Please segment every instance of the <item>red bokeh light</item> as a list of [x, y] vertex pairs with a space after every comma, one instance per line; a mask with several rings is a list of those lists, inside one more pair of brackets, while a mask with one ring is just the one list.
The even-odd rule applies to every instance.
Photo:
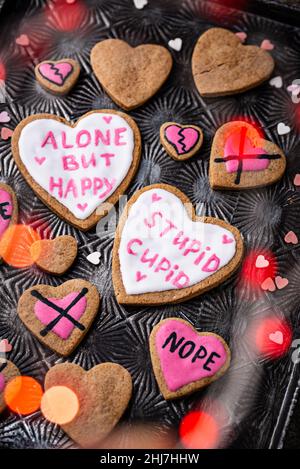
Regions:
[[211, 449], [217, 447], [219, 440], [219, 426], [216, 419], [206, 412], [202, 411], [193, 411], [184, 416], [180, 424], [179, 430], [179, 434], [181, 441], [186, 448], [191, 449]]
[[292, 339], [292, 329], [286, 320], [274, 316], [270, 316], [257, 321], [252, 326], [250, 338], [258, 354], [270, 358], [276, 359], [281, 357], [286, 354], [290, 347]]
[[[256, 289], [261, 289], [261, 286], [266, 279], [270, 278], [274, 279], [277, 273], [277, 262], [275, 257], [271, 251], [265, 250], [253, 250], [245, 257], [242, 268], [241, 273], [241, 277], [244, 282], [248, 284], [251, 288]], [[256, 267], [257, 259], [261, 256], [269, 263], [266, 267]]]
[[87, 12], [87, 8], [81, 0], [77, 0], [74, 2], [69, 2], [65, 0], [56, 0], [52, 8], [48, 8], [46, 11], [47, 20], [54, 24], [57, 29], [64, 32], [68, 32], [75, 31], [80, 25], [86, 16]]
[[6, 68], [3, 62], [0, 62], [0, 79], [1, 81], [5, 81], [6, 77]]

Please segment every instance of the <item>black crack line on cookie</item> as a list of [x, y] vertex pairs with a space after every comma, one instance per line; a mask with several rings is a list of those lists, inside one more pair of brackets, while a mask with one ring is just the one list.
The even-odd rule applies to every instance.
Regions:
[[0, 373], [4, 371], [3, 370], [7, 367], [7, 362], [3, 363], [0, 363]]
[[184, 142], [185, 138], [185, 136], [181, 133], [189, 126], [181, 128], [179, 132], [178, 133], [181, 137], [182, 138], [178, 140], [178, 143], [182, 145], [182, 153], [179, 153], [175, 144], [171, 142], [168, 138], [166, 134], [167, 129], [172, 126], [167, 126], [164, 133], [164, 136], [166, 140], [174, 149], [177, 155], [180, 156], [184, 155], [191, 152], [196, 148], [199, 143], [199, 138], [200, 140], [201, 135], [199, 131], [193, 127], [190, 128], [192, 128], [197, 132], [198, 136], [198, 138], [195, 144], [187, 151], [186, 150], [186, 146]]
[[48, 78], [40, 71], [40, 66], [39, 69], [38, 69], [41, 76], [46, 80], [53, 85], [62, 87], [66, 84], [65, 83], [74, 70], [73, 65], [68, 62], [70, 64], [71, 68], [71, 69], [65, 77], [60, 73], [55, 64], [54, 64], [47, 62], [47, 66], [48, 64], [53, 72], [54, 70], [54, 74], [59, 77], [61, 78], [62, 82], [61, 84], [56, 83], [52, 81], [52, 80]]
[[88, 293], [88, 288], [83, 288], [82, 290], [66, 309], [61, 308], [50, 301], [37, 291], [33, 290], [31, 293], [31, 295], [39, 300], [59, 313], [60, 314], [44, 328], [40, 333], [41, 336], [44, 337], [57, 325], [62, 318], [66, 318], [76, 327], [82, 331], [85, 331], [85, 326], [72, 317], [68, 313], [78, 302], [80, 299]]

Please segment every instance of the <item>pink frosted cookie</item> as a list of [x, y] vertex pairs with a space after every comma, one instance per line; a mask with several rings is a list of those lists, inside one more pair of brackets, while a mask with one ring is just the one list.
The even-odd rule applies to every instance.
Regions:
[[77, 81], [80, 73], [80, 66], [78, 62], [74, 60], [70, 59], [61, 59], [57, 61], [45, 61], [39, 64], [35, 68], [35, 74], [38, 81], [42, 87], [51, 92], [58, 95], [63, 95], [68, 93], [73, 87]]
[[18, 369], [11, 361], [3, 359], [0, 359], [0, 413], [5, 409], [6, 405], [5, 398], [4, 400], [4, 395], [5, 389], [9, 381], [16, 377], [20, 375], [20, 373]]
[[[0, 183], [0, 241], [3, 236], [10, 226], [16, 224], [18, 216], [18, 210], [17, 199], [15, 194], [11, 187], [4, 183]], [[6, 241], [1, 247], [0, 251], [7, 245]], [[0, 253], [0, 259], [1, 257], [1, 251]]]
[[165, 399], [171, 399], [178, 398], [196, 391], [221, 377], [227, 370], [229, 366], [231, 357], [230, 351], [224, 340], [218, 335], [211, 333], [199, 333], [187, 322], [181, 319], [175, 318], [168, 318], [158, 323], [151, 332], [150, 339], [150, 351], [154, 373], [160, 389]]
[[199, 127], [192, 125], [182, 125], [172, 122], [168, 122], [163, 124], [160, 130], [160, 136], [161, 142], [166, 151], [173, 159], [181, 161], [189, 159], [197, 153], [201, 147], [203, 142], [203, 132]]

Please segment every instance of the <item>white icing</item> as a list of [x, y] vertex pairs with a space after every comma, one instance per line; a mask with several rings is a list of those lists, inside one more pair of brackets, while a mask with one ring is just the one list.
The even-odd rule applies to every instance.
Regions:
[[[182, 202], [174, 194], [162, 189], [152, 189], [141, 194], [130, 210], [125, 224], [122, 233], [119, 249], [120, 266], [123, 283], [127, 294], [140, 294], [154, 292], [160, 292], [179, 288], [178, 283], [174, 286], [173, 282], [181, 271], [188, 277], [188, 284], [186, 284], [186, 277], [182, 276], [179, 284], [187, 288], [200, 282], [215, 273], [202, 270], [211, 256], [215, 255], [220, 260], [211, 261], [205, 269], [217, 268], [218, 270], [227, 265], [236, 254], [236, 240], [231, 232], [215, 224], [209, 224], [201, 222], [193, 222], [188, 215]], [[145, 249], [149, 249], [148, 255], [143, 260], [153, 258], [158, 254], [158, 258], [153, 265], [141, 261], [142, 255]], [[185, 245], [174, 244], [174, 239], [180, 230], [185, 233], [178, 241], [189, 238]], [[168, 268], [168, 261], [163, 262], [161, 266], [165, 271], [155, 271], [164, 256], [169, 262], [172, 268]], [[134, 239], [139, 241], [133, 242], [130, 246], [134, 255], [128, 252], [128, 243]], [[166, 227], [170, 227], [168, 220], [177, 226], [166, 232]], [[148, 228], [145, 223], [145, 219], [152, 226], [155, 221], [155, 226]], [[175, 273], [171, 276], [173, 266], [178, 265], [177, 271], [173, 269]], [[199, 256], [204, 252], [203, 259], [199, 262]], [[197, 252], [186, 252], [190, 248], [195, 251], [199, 248]], [[158, 211], [161, 215], [152, 215]], [[210, 251], [206, 251], [206, 247], [211, 247]], [[162, 197], [158, 202], [156, 197]], [[224, 243], [224, 235], [226, 241], [232, 241]], [[198, 258], [198, 265], [194, 264]], [[171, 279], [166, 280], [169, 274]], [[197, 243], [201, 242], [201, 248]]]
[[[56, 120], [47, 118], [32, 121], [23, 128], [19, 141], [19, 151], [20, 157], [27, 170], [36, 182], [62, 204], [71, 211], [76, 218], [83, 220], [92, 214], [117, 188], [125, 178], [133, 161], [134, 143], [134, 136], [133, 131], [125, 119], [115, 114], [108, 114], [94, 113], [80, 120], [74, 129]], [[76, 137], [81, 130], [88, 130], [92, 137], [91, 143], [84, 148], [79, 148], [76, 144]], [[79, 164], [79, 168], [75, 170], [64, 170], [62, 158], [67, 155], [73, 155]], [[101, 131], [105, 137], [110, 129], [111, 144], [103, 144], [102, 140], [95, 141], [94, 134], [96, 129]], [[89, 161], [93, 152], [96, 160], [96, 165], [83, 168], [81, 156], [85, 154], [85, 161]], [[50, 177], [55, 184], [62, 177], [63, 194], [59, 194], [59, 187], [53, 187], [53, 193], [50, 192]], [[53, 132], [58, 148], [54, 149], [53, 140], [49, 141], [42, 149], [43, 143], [49, 131]], [[78, 198], [72, 188], [66, 195], [66, 189], [72, 177], [78, 193]], [[66, 132], [66, 140], [68, 145], [74, 145], [74, 148], [63, 148], [62, 137], [62, 132]], [[115, 130], [121, 128], [125, 130], [119, 134], [115, 141]], [[108, 166], [106, 166], [106, 158], [99, 155], [108, 154], [116, 155], [107, 159]], [[85, 143], [89, 136], [82, 135], [81, 143]], [[82, 192], [82, 183], [86, 186]], [[109, 120], [110, 116], [112, 120], [108, 123], [105, 119]], [[101, 183], [100, 178], [104, 186], [100, 189]], [[113, 187], [109, 186], [114, 182]], [[87, 178], [84, 183], [83, 178]], [[89, 188], [90, 180], [92, 184]]]

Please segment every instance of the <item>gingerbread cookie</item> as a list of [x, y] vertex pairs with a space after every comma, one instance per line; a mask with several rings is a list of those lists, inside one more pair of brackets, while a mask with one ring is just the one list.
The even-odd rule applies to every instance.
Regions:
[[97, 447], [102, 440], [111, 432], [122, 416], [127, 407], [131, 397], [132, 391], [132, 382], [131, 377], [128, 371], [120, 365], [112, 363], [105, 363], [98, 365], [86, 372], [80, 366], [70, 363], [63, 363], [55, 366], [48, 371], [45, 380], [45, 389], [46, 391], [55, 386], [65, 386], [72, 390], [77, 396], [79, 404], [79, 409], [78, 413], [72, 421], [62, 426], [63, 430], [77, 443], [81, 446], [85, 448]]
[[[18, 215], [18, 208], [17, 199], [15, 194], [11, 187], [4, 183], [0, 183], [0, 240], [9, 227], [17, 223]], [[2, 249], [5, 249], [5, 246], [0, 246], [0, 260], [1, 258], [1, 254], [3, 255]]]
[[204, 97], [215, 97], [240, 93], [257, 86], [269, 79], [272, 74], [275, 65], [272, 56], [266, 51], [256, 46], [245, 46], [235, 34], [228, 30], [220, 28], [212, 28], [205, 32], [199, 39], [194, 50], [192, 60], [192, 69], [195, 82], [199, 92]]
[[83, 116], [73, 126], [64, 119], [50, 114], [39, 114], [28, 117], [19, 123], [14, 132], [12, 139], [12, 149], [15, 160], [21, 172], [30, 186], [46, 205], [62, 218], [81, 230], [88, 230], [99, 221], [126, 190], [137, 170], [139, 164], [141, 152], [141, 138], [139, 130], [133, 119], [126, 114], [110, 110], [102, 110], [89, 112]]
[[6, 407], [6, 403], [4, 397], [4, 395], [5, 389], [9, 381], [16, 377], [20, 375], [20, 373], [18, 369], [12, 362], [5, 359], [0, 359], [0, 414]]
[[230, 351], [224, 340], [218, 335], [211, 333], [199, 333], [186, 321], [176, 318], [168, 318], [158, 323], [152, 331], [149, 340], [151, 357], [154, 373], [161, 392], [165, 399], [175, 399], [194, 392], [216, 380], [222, 376], [227, 370], [229, 366], [231, 357]]
[[163, 124], [160, 130], [160, 140], [167, 153], [174, 159], [180, 161], [189, 159], [197, 153], [201, 147], [203, 142], [203, 133], [200, 127], [192, 125], [181, 125], [174, 122], [168, 122]]
[[57, 287], [46, 285], [37, 285], [32, 287], [25, 291], [19, 300], [18, 305], [18, 315], [25, 325], [38, 339], [42, 343], [55, 352], [63, 356], [69, 356], [79, 344], [88, 331], [98, 311], [100, 299], [98, 291], [96, 287], [87, 281], [79, 279], [68, 281]]
[[126, 110], [131, 110], [143, 104], [156, 94], [168, 77], [172, 68], [172, 57], [169, 51], [165, 48], [161, 46], [151, 44], [143, 45], [133, 48], [124, 41], [117, 39], [109, 39], [98, 43], [93, 48], [91, 52], [91, 64], [94, 72], [99, 81], [109, 96], [120, 106]]
[[219, 189], [240, 190], [270, 185], [277, 181], [283, 176], [286, 166], [286, 159], [281, 149], [276, 145], [269, 141], [263, 139], [257, 129], [252, 125], [242, 121], [235, 121], [226, 124], [219, 128], [215, 135], [213, 142], [211, 151], [209, 177], [211, 187], [214, 189]]
[[78, 62], [74, 60], [70, 59], [61, 59], [57, 61], [45, 61], [39, 64], [35, 68], [35, 72], [36, 78], [43, 88], [55, 94], [60, 95], [64, 95], [68, 93], [73, 87], [77, 81], [80, 74], [80, 66]]
[[135, 193], [126, 206], [120, 220], [115, 237], [113, 252], [113, 282], [117, 300], [122, 304], [160, 304], [181, 302], [207, 291], [226, 280], [240, 265], [243, 254], [243, 240], [238, 230], [224, 221], [209, 217], [197, 217], [189, 199], [175, 187], [163, 184], [157, 184], [145, 188]]
[[48, 240], [46, 239], [37, 241], [31, 245], [30, 250], [33, 262], [42, 270], [48, 273], [56, 275], [62, 275], [68, 270], [76, 259], [78, 248], [76, 239], [68, 235], [60, 236], [52, 240]]

